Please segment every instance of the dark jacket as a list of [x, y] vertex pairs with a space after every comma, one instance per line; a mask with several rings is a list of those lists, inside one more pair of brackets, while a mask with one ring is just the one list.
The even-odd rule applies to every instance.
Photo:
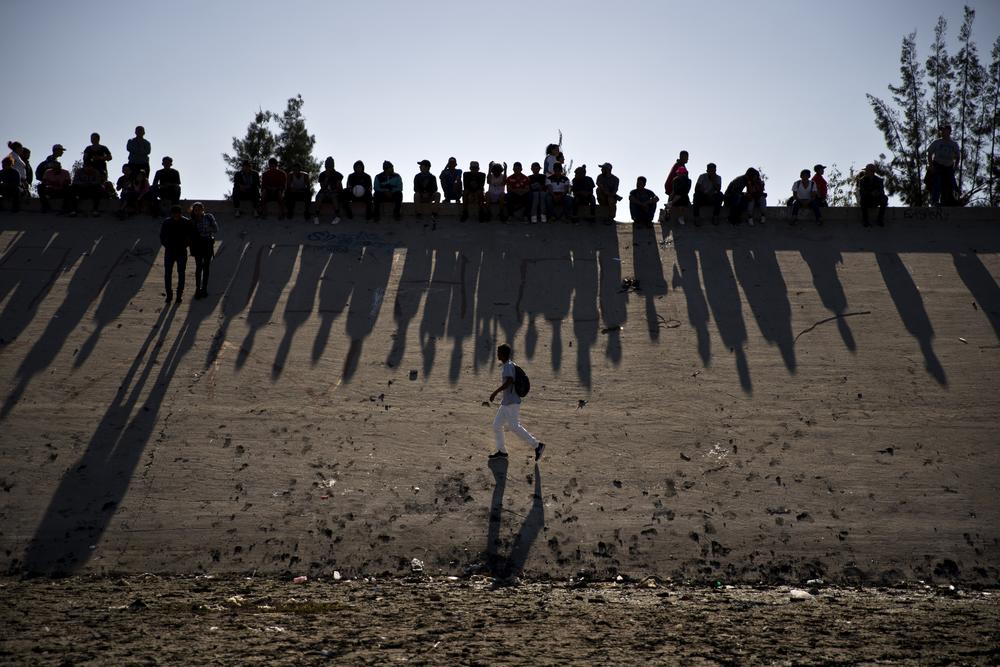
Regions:
[[234, 175], [233, 181], [234, 191], [245, 192], [259, 192], [260, 188], [260, 176], [258, 172], [252, 171], [248, 174], [239, 169]]
[[877, 175], [873, 174], [871, 176], [863, 175], [859, 180], [859, 193], [860, 197], [865, 199], [872, 198], [880, 198], [885, 196], [884, 185], [884, 180]]
[[161, 225], [160, 236], [161, 244], [169, 253], [186, 256], [188, 247], [192, 244], [197, 231], [191, 219], [182, 216], [177, 222], [170, 218], [165, 219]]
[[463, 174], [463, 179], [464, 189], [467, 191], [483, 191], [486, 181], [486, 172], [476, 172], [468, 171]]
[[414, 192], [422, 194], [431, 194], [437, 192], [438, 190], [437, 178], [431, 173], [418, 172], [414, 177], [413, 186]]
[[450, 199], [460, 198], [462, 194], [462, 169], [453, 168], [446, 168], [440, 174], [440, 182], [445, 198]]
[[[347, 179], [347, 188], [349, 192], [357, 185], [361, 185], [365, 187], [367, 194], [370, 195], [372, 190], [372, 179], [367, 173], [361, 172], [363, 173], [352, 172]], [[353, 197], [353, 192], [350, 193]]]

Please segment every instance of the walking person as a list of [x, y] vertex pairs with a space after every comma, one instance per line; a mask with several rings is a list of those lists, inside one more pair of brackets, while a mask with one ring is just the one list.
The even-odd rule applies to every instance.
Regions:
[[501, 372], [502, 383], [490, 396], [491, 404], [498, 395], [502, 394], [501, 404], [493, 423], [497, 451], [487, 457], [491, 459], [508, 458], [508, 453], [505, 446], [504, 427], [508, 428], [534, 447], [536, 462], [541, 458], [546, 445], [526, 430], [519, 420], [519, 413], [523, 395], [527, 393], [527, 376], [520, 372], [522, 380], [518, 381], [518, 367], [513, 363], [510, 345], [502, 344], [497, 349], [497, 358], [502, 363]]
[[188, 249], [196, 232], [190, 219], [183, 216], [181, 205], [174, 204], [170, 210], [170, 217], [164, 220], [161, 226], [160, 235], [161, 243], [165, 250], [164, 257], [165, 303], [170, 304], [174, 298], [172, 279], [172, 268], [176, 265], [178, 274], [176, 302], [180, 305], [183, 296]]
[[196, 202], [191, 205], [190, 212], [191, 220], [194, 230], [190, 246], [192, 255], [195, 259], [196, 285], [195, 299], [200, 299], [208, 296], [207, 289], [212, 259], [214, 255], [215, 238], [219, 231], [219, 226], [213, 215], [205, 212], [203, 202]]

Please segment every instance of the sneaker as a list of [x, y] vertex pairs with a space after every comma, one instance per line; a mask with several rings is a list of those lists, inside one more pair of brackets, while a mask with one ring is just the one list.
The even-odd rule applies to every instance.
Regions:
[[336, 225], [340, 223], [341, 219], [339, 216], [335, 216], [331, 222], [332, 225]]
[[540, 216], [540, 222], [544, 223], [547, 221], [546, 217], [547, 216], [543, 214], [541, 215]]
[[759, 219], [759, 223], [760, 225], [764, 225], [766, 221], [766, 217], [763, 215], [761, 215]]
[[530, 223], [537, 223], [538, 221], [538, 220], [537, 216], [531, 216], [530, 219]]
[[488, 459], [504, 459], [508, 458], [508, 452], [503, 452], [497, 451], [492, 454], [488, 456]]
[[313, 218], [313, 224], [315, 225], [319, 225], [320, 223], [319, 217], [318, 216]]
[[541, 458], [545, 448], [545, 444], [543, 442], [539, 442], [535, 449], [535, 461], [537, 461]]

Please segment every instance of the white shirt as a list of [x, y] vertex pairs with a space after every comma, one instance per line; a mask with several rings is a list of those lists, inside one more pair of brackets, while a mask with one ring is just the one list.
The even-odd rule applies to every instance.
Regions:
[[795, 198], [801, 201], [809, 201], [817, 192], [815, 183], [811, 181], [804, 183], [800, 179], [793, 184], [792, 191]]

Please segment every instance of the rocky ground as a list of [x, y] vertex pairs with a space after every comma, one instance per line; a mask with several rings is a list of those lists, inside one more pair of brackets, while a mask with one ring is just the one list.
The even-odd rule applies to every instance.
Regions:
[[990, 665], [1000, 662], [1000, 598], [993, 592], [918, 585], [903, 589], [843, 589], [814, 584], [799, 589], [734, 587], [692, 588], [649, 579], [644, 581], [499, 584], [488, 577], [293, 581], [267, 578], [162, 577], [145, 575], [117, 578], [74, 578], [62, 580], [3, 580], [0, 584], [0, 664], [394, 664], [652, 664], [730, 665], [937, 664]]

